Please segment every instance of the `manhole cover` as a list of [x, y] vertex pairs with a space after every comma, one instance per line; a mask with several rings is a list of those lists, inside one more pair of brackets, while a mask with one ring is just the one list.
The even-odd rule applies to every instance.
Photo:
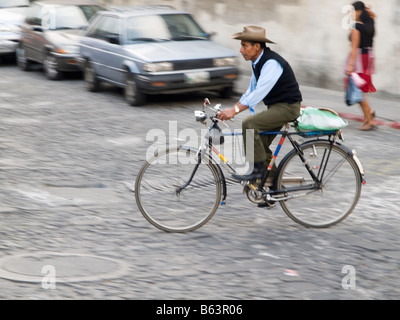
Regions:
[[127, 272], [127, 265], [120, 261], [113, 259], [85, 254], [67, 253], [43, 252], [37, 252], [35, 253], [25, 253], [0, 259], [0, 277], [12, 280], [26, 282], [41, 282], [51, 269], [57, 283], [70, 282], [92, 281], [122, 277]]

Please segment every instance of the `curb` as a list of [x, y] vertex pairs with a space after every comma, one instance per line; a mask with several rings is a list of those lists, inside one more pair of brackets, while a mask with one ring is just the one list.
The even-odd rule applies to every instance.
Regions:
[[[383, 120], [381, 119], [375, 118], [375, 121], [376, 125], [390, 127], [390, 128], [400, 130], [400, 122], [398, 121]], [[362, 122], [364, 121], [364, 117], [361, 115], [350, 113], [337, 111], [340, 117], [350, 120], [352, 120]], [[234, 88], [232, 96], [236, 97], [240, 97], [243, 95], [242, 94], [241, 90], [237, 87], [235, 88]]]
[[[349, 113], [338, 112], [339, 116], [346, 119], [351, 120], [362, 122], [364, 121], [364, 120], [363, 116]], [[395, 122], [385, 121], [377, 119], [375, 119], [376, 125], [382, 125], [396, 129], [400, 130], [400, 122]]]
[[[389, 127], [395, 129], [400, 130], [400, 122], [396, 121], [388, 121], [382, 120], [375, 118], [376, 125], [381, 125]], [[365, 121], [362, 115], [355, 114], [343, 112], [338, 112], [339, 116], [346, 119], [361, 122]], [[241, 97], [242, 93], [241, 94], [237, 88], [233, 91], [233, 96], [237, 97]]]

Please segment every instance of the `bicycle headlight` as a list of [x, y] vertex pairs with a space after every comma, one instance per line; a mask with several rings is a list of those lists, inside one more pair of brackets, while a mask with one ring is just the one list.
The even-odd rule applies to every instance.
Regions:
[[204, 122], [207, 118], [207, 114], [202, 111], [195, 111], [195, 117], [197, 122]]

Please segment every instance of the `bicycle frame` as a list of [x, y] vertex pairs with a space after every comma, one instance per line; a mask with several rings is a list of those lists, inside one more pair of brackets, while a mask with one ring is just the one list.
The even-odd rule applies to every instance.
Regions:
[[[288, 123], [283, 131], [265, 131], [258, 133], [261, 135], [280, 135], [281, 137], [272, 157], [267, 169], [258, 187], [251, 186], [255, 191], [260, 192], [264, 195], [271, 195], [275, 194], [306, 190], [317, 190], [321, 187], [321, 183], [325, 170], [327, 162], [328, 164], [331, 149], [329, 150], [329, 154], [325, 155], [322, 162], [326, 165], [318, 171], [318, 175], [315, 174], [308, 164], [302, 153], [300, 145], [291, 137], [295, 135], [306, 137], [313, 137], [328, 136], [326, 140], [331, 142], [331, 147], [332, 147], [335, 141], [335, 138], [339, 132], [334, 130], [330, 131], [294, 132], [289, 132], [289, 125]], [[276, 190], [275, 185], [272, 190], [264, 191], [264, 187], [274, 164], [278, 156], [283, 144], [286, 139], [288, 139], [296, 153], [300, 158], [315, 183], [312, 185], [282, 190]], [[219, 174], [223, 188], [223, 198], [220, 204], [225, 204], [227, 193], [226, 181], [222, 170], [213, 158], [213, 153], [231, 170], [235, 173], [235, 170], [224, 156], [213, 144], [211, 140], [206, 138], [203, 144], [198, 148], [198, 160], [188, 181], [182, 186], [177, 189], [178, 193], [190, 184], [202, 160], [206, 150], [208, 149], [210, 163], [215, 167]], [[212, 123], [211, 128], [217, 126], [218, 118], [216, 117], [211, 117]], [[223, 136], [238, 136], [243, 134], [241, 133], [236, 132], [232, 133], [224, 133]], [[286, 199], [276, 199], [277, 201]]]
[[[263, 192], [263, 189], [271, 171], [276, 160], [286, 139], [288, 139], [296, 153], [304, 164], [307, 170], [318, 188], [320, 187], [323, 176], [325, 171], [326, 165], [329, 160], [330, 153], [328, 154], [326, 159], [323, 159], [322, 163], [325, 163], [325, 167], [322, 170], [322, 174], [320, 175], [321, 171], [321, 167], [317, 176], [309, 166], [300, 149], [300, 145], [291, 137], [295, 135], [306, 137], [328, 136], [327, 140], [331, 142], [331, 146], [333, 146], [335, 140], [330, 137], [337, 135], [337, 131], [324, 131], [302, 132], [289, 132], [289, 124], [285, 125], [285, 130], [279, 131], [265, 131], [258, 133], [261, 135], [280, 135], [281, 137], [272, 157], [267, 169], [261, 181], [256, 190], [264, 193], [262, 194], [267, 194], [280, 193], [284, 191], [280, 190], [271, 190], [267, 192]], [[314, 186], [300, 188], [290, 189], [289, 192], [291, 191], [308, 190], [315, 189], [315, 186]], [[233, 134], [226, 134], [229, 135], [240, 135], [235, 133]], [[288, 189], [285, 189], [285, 192], [288, 192]], [[332, 150], [330, 148], [329, 152]]]

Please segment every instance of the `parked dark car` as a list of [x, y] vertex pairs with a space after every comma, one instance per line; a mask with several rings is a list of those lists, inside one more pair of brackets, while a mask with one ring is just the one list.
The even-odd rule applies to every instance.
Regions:
[[165, 6], [149, 6], [122, 8], [97, 13], [90, 23], [85, 34], [81, 39], [80, 56], [85, 79], [89, 90], [96, 91], [100, 89], [100, 82], [106, 82], [124, 88], [125, 96], [130, 105], [140, 105], [145, 103], [148, 94], [157, 94], [178, 93], [203, 90], [217, 91], [224, 97], [229, 97], [233, 91], [234, 83], [239, 74], [237, 56], [233, 51], [218, 44], [211, 40], [209, 36], [196, 22], [190, 14]]
[[79, 64], [77, 59], [79, 55], [79, 40], [93, 15], [104, 8], [96, 4], [92, 1], [83, 0], [79, 1], [70, 1], [55, 0], [51, 1], [37, 1], [32, 4], [28, 12], [25, 22], [22, 27], [23, 32], [17, 52], [17, 63], [21, 69], [26, 71], [30, 69], [30, 63], [38, 63], [43, 65], [44, 72], [49, 79], [56, 80], [61, 78], [63, 72], [72, 72], [81, 71]]
[[23, 22], [25, 18], [28, 8], [30, 4], [29, 0], [0, 0], [0, 56], [10, 56], [14, 55], [20, 39], [21, 35], [21, 31], [20, 26]]

